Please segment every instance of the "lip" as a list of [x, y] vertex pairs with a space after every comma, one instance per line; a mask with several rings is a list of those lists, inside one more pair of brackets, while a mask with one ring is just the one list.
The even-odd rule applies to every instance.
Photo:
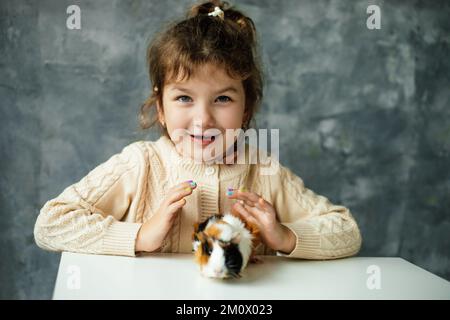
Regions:
[[190, 135], [190, 139], [195, 143], [202, 146], [203, 147], [205, 147], [211, 144], [216, 140], [218, 135], [214, 136], [212, 136], [212, 139], [204, 139], [196, 138], [200, 136], [193, 137], [195, 136], [191, 134]]

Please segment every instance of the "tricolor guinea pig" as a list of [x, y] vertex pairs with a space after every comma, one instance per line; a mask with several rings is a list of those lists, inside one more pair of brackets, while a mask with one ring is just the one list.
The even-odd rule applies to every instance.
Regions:
[[246, 267], [249, 260], [253, 255], [253, 251], [259, 241], [259, 231], [256, 226], [246, 223], [245, 220], [238, 215], [229, 213], [222, 215], [216, 215], [209, 218], [203, 222], [194, 226], [193, 243], [193, 249], [196, 261], [200, 268], [201, 274], [207, 277], [218, 278], [239, 278], [242, 270]]

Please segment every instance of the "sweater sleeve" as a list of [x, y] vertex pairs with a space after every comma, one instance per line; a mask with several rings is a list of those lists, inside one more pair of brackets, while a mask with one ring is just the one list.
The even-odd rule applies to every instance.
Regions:
[[289, 255], [277, 251], [277, 255], [286, 257], [310, 259], [335, 259], [355, 255], [360, 250], [362, 239], [357, 224], [348, 208], [333, 204], [325, 197], [317, 194], [305, 187], [303, 180], [287, 168], [278, 163], [278, 173], [269, 177], [270, 192], [273, 206], [277, 212], [280, 223], [289, 228], [296, 236], [296, 244], [294, 249]]
[[99, 165], [78, 182], [68, 187], [57, 197], [46, 202], [40, 212], [34, 227], [34, 235], [37, 245], [44, 249], [54, 251], [68, 251], [82, 253], [135, 256], [135, 240], [141, 224], [120, 221], [126, 214], [130, 214], [130, 210], [136, 210], [137, 194], [144, 161], [142, 154], [134, 142], [123, 149], [121, 153], [114, 155], [107, 161]]

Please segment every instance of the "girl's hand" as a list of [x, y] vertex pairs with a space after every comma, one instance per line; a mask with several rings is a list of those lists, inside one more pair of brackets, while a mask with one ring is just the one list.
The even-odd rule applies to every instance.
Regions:
[[286, 253], [290, 253], [294, 250], [296, 242], [296, 236], [290, 229], [281, 224], [277, 220], [277, 213], [271, 204], [255, 193], [243, 190], [228, 188], [227, 198], [240, 200], [233, 205], [233, 209], [240, 213], [247, 221], [256, 225], [259, 229], [262, 240], [266, 245], [274, 250]]
[[164, 240], [171, 228], [182, 207], [186, 204], [186, 200], [184, 198], [192, 193], [192, 190], [196, 188], [196, 183], [191, 180], [189, 180], [173, 187], [169, 190], [167, 195], [160, 207], [154, 215], [141, 226], [136, 239], [135, 248], [136, 252], [142, 251], [151, 252], [160, 248]]

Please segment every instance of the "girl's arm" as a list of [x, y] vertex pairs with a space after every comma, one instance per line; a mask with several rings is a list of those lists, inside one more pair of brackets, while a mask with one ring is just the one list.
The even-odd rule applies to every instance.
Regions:
[[144, 164], [144, 158], [137, 144], [133, 143], [123, 149], [121, 153], [113, 156], [107, 161], [94, 169], [80, 181], [68, 187], [57, 197], [46, 202], [41, 210], [36, 222], [34, 230], [35, 240], [38, 246], [44, 249], [55, 251], [69, 251], [83, 253], [124, 255], [135, 256], [135, 239], [141, 225], [140, 223], [124, 222], [119, 221], [127, 214], [136, 216], [137, 205], [140, 195]]
[[278, 255], [290, 257], [310, 259], [332, 259], [350, 256], [357, 254], [361, 247], [362, 239], [358, 226], [348, 208], [340, 205], [334, 205], [324, 196], [318, 195], [305, 187], [301, 178], [296, 175], [290, 170], [280, 164], [278, 173], [267, 177], [269, 181], [271, 198], [281, 224], [290, 229], [296, 237], [295, 246], [292, 252], [286, 255], [278, 251]]

